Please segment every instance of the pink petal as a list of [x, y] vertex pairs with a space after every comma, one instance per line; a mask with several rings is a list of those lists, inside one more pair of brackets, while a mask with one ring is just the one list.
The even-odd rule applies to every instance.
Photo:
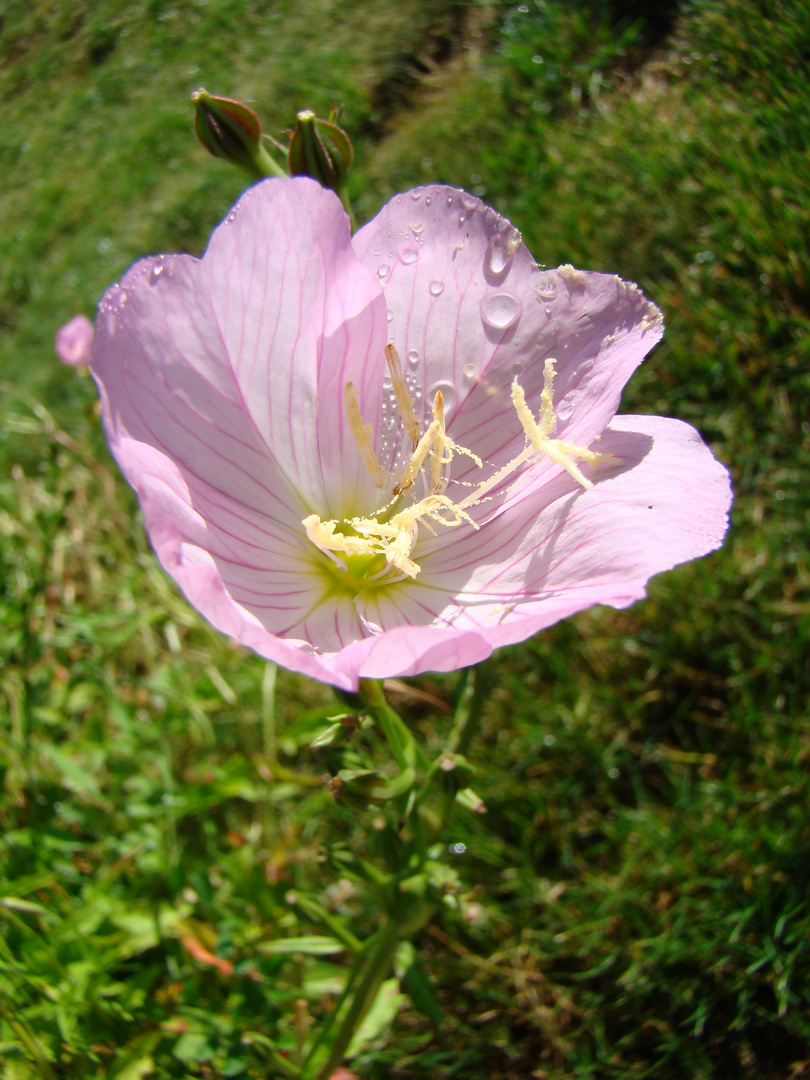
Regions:
[[[721, 542], [730, 495], [727, 475], [690, 427], [655, 417], [613, 418], [625, 380], [660, 334], [660, 316], [636, 289], [608, 275], [538, 270], [507, 222], [464, 193], [439, 187], [398, 197], [353, 240], [339, 200], [309, 179], [265, 181], [253, 188], [214, 234], [202, 261], [178, 255], [142, 260], [101, 302], [92, 362], [112, 451], [139, 497], [157, 556], [194, 605], [219, 629], [286, 667], [351, 690], [361, 678], [460, 668], [596, 602], [622, 606], [641, 596], [650, 575], [715, 548]], [[591, 470], [597, 486], [585, 491], [549, 459], [526, 463], [517, 482], [504, 482], [500, 495], [474, 511], [482, 528], [423, 529], [413, 552], [422, 569], [418, 577], [353, 594], [338, 584], [323, 555], [307, 538], [301, 520], [312, 512], [324, 520], [374, 512], [387, 498], [371, 485], [344, 414], [344, 384], [353, 382], [377, 452], [391, 469], [403, 456], [406, 439], [394, 423], [383, 353], [389, 329], [406, 365], [408, 384], [424, 418], [437, 385], [444, 389], [451, 436], [497, 466], [523, 449], [524, 436], [509, 396], [516, 372], [535, 412], [543, 385], [543, 359], [556, 357], [555, 435], [613, 453], [619, 463]], [[463, 459], [453, 478], [481, 479]]]
[[[543, 361], [550, 356], [557, 361], [554, 395], [557, 423], [554, 436], [589, 445], [615, 414], [626, 380], [663, 333], [660, 312], [633, 286], [612, 275], [583, 272], [566, 266], [554, 271], [539, 268], [511, 224], [476, 198], [456, 189], [436, 186], [397, 196], [352, 240], [360, 258], [385, 280], [385, 299], [392, 314], [389, 335], [422, 391], [421, 408], [426, 418], [437, 387], [443, 391], [451, 436], [494, 464], [501, 465], [523, 448], [523, 436], [510, 401], [511, 381], [517, 376], [535, 413], [543, 386]], [[469, 463], [455, 475], [473, 480]]]
[[492, 647], [519, 641], [557, 621], [597, 603], [623, 608], [645, 595], [645, 583], [653, 575], [719, 548], [727, 527], [731, 493], [728, 475], [690, 425], [660, 417], [617, 416], [598, 446], [622, 462], [587, 492], [564, 474], [556, 474], [535, 497], [522, 499], [477, 532], [471, 529], [421, 558], [422, 572], [416, 582], [391, 588], [374, 601], [373, 620], [384, 629], [404, 623], [443, 625], [453, 634], [476, 632]]
[[55, 349], [60, 359], [65, 363], [74, 367], [83, 367], [89, 364], [92, 350], [94, 335], [93, 325], [86, 316], [79, 314], [72, 319], [58, 330], [55, 340]]

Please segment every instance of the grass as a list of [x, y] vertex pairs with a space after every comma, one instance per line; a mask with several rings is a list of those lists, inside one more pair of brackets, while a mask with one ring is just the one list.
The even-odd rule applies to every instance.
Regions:
[[[272, 761], [316, 777], [335, 765], [337, 751], [306, 748], [336, 706], [330, 691], [279, 671], [273, 713], [264, 665], [203, 625], [153, 562], [130, 494], [111, 466], [98, 428], [92, 384], [53, 361], [53, 332], [146, 251], [198, 251], [239, 190], [240, 178], [194, 147], [187, 96], [195, 86], [254, 100], [267, 131], [280, 133], [300, 107], [345, 102], [344, 124], [356, 139], [355, 206], [365, 219], [395, 190], [434, 179], [472, 188], [514, 220], [537, 259], [611, 270], [638, 281], [665, 312], [668, 337], [628, 386], [623, 409], [677, 415], [698, 425], [732, 473], [737, 498], [724, 550], [652, 582], [649, 599], [626, 612], [595, 609], [495, 658], [474, 784], [489, 813], [458, 818], [453, 837], [459, 897], [420, 937], [423, 961], [445, 1015], [440, 1033], [412, 1006], [355, 1063], [362, 1077], [786, 1079], [810, 1074], [808, 762], [810, 355], [808, 28], [807, 4], [706, 0], [653, 25], [641, 4], [431, 5], [161, 3], [70, 5], [9, 3], [0, 23], [3, 191], [0, 195], [0, 355], [4, 376], [0, 484], [0, 1063], [8, 1078], [268, 1076], [264, 1036], [294, 1050], [293, 1001], [325, 1009], [343, 958], [326, 956], [307, 965], [259, 948], [277, 937], [319, 932], [288, 895], [310, 889], [363, 935], [375, 922], [339, 859], [368, 842], [323, 788], [270, 780]], [[422, 744], [439, 745], [443, 715], [424, 696], [451, 701], [457, 677], [422, 676], [399, 699]]]

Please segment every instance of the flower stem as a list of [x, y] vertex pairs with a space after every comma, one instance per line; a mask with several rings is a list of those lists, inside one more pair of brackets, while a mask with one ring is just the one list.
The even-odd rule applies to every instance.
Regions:
[[417, 749], [413, 736], [400, 716], [388, 703], [385, 697], [381, 682], [373, 679], [361, 679], [360, 683], [368, 701], [371, 710], [389, 746], [400, 771], [413, 768], [417, 759]]
[[315, 1080], [327, 1080], [341, 1063], [355, 1033], [373, 1004], [376, 996], [391, 967], [395, 951], [401, 935], [401, 922], [392, 914], [379, 932], [379, 937], [365, 963], [359, 982], [339, 1027], [327, 1061], [315, 1076]]

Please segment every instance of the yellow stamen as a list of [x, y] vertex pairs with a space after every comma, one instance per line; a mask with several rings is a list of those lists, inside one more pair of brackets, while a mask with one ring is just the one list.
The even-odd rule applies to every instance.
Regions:
[[373, 429], [370, 424], [365, 423], [361, 414], [357, 397], [357, 390], [352, 382], [347, 382], [344, 388], [343, 402], [348, 421], [363, 462], [376, 487], [384, 488], [386, 484], [386, 475], [375, 454], [371, 441], [373, 434]]
[[593, 488], [593, 482], [585, 477], [577, 465], [576, 460], [595, 465], [608, 459], [610, 455], [597, 453], [573, 443], [549, 438], [555, 423], [553, 408], [553, 382], [555, 374], [554, 359], [546, 359], [544, 366], [544, 388], [541, 395], [541, 408], [539, 418], [535, 421], [525, 399], [523, 388], [516, 381], [512, 385], [512, 401], [526, 436], [535, 452], [545, 454], [564, 469], [585, 489]]
[[[443, 394], [437, 391], [432, 406], [433, 419], [420, 439], [417, 418], [403, 378], [399, 356], [393, 346], [387, 346], [386, 353], [400, 415], [412, 445], [411, 456], [392, 492], [393, 498], [376, 512], [375, 516], [326, 521], [313, 514], [302, 521], [309, 539], [349, 576], [354, 588], [417, 577], [421, 566], [411, 558], [421, 524], [435, 535], [433, 525], [451, 528], [467, 524], [478, 530], [479, 526], [466, 510], [479, 504], [537, 454], [543, 454], [568, 472], [585, 490], [594, 484], [584, 475], [576, 462], [596, 465], [612, 458], [571, 442], [551, 438], [556, 422], [553, 404], [555, 360], [550, 358], [544, 362], [544, 385], [540, 397], [540, 411], [536, 420], [527, 404], [524, 391], [516, 381], [512, 386], [512, 402], [528, 443], [519, 454], [484, 481], [474, 485], [466, 497], [456, 502], [445, 494], [449, 480], [449, 468], [456, 453], [468, 456], [481, 469], [484, 461], [468, 449], [455, 443], [446, 433]], [[385, 485], [385, 475], [371, 446], [372, 429], [363, 422], [354, 385], [348, 382], [344, 390], [344, 407], [363, 459], [378, 488]], [[426, 492], [423, 498], [391, 514], [402, 494], [411, 489], [421, 474]], [[391, 569], [401, 576], [391, 577]]]
[[419, 442], [419, 422], [414, 410], [413, 403], [408, 392], [402, 372], [400, 356], [394, 346], [390, 344], [385, 347], [385, 354], [391, 377], [398, 409], [406, 432], [411, 439], [412, 449], [415, 451]]

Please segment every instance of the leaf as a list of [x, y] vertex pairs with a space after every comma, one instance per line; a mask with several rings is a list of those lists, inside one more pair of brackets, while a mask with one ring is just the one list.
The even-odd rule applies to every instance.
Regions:
[[35, 914], [46, 916], [55, 917], [53, 913], [46, 908], [39, 904], [16, 897], [2, 897], [0, 900], [0, 906], [19, 912]]
[[326, 936], [318, 936], [314, 935], [288, 938], [263, 943], [258, 946], [258, 950], [264, 954], [289, 954], [298, 953], [317, 956], [334, 954], [345, 950], [346, 946], [335, 938]]
[[174, 1046], [173, 1053], [178, 1060], [186, 1062], [195, 1062], [211, 1060], [214, 1052], [207, 1038], [204, 1034], [192, 1032], [185, 1032], [178, 1039]]
[[364, 1047], [378, 1039], [386, 1028], [392, 1023], [402, 1005], [407, 1001], [406, 996], [400, 993], [398, 979], [394, 977], [382, 983], [372, 1006], [362, 1023], [355, 1033], [346, 1054], [347, 1059], [356, 1056]]
[[127, 1063], [114, 1073], [114, 1080], [141, 1080], [155, 1071], [155, 1064], [151, 1055], [145, 1055]]
[[414, 954], [412, 961], [403, 974], [401, 981], [402, 988], [409, 997], [415, 1008], [429, 1018], [432, 1023], [437, 1030], [441, 1028], [443, 1019], [442, 1012], [428, 977], [417, 955]]

